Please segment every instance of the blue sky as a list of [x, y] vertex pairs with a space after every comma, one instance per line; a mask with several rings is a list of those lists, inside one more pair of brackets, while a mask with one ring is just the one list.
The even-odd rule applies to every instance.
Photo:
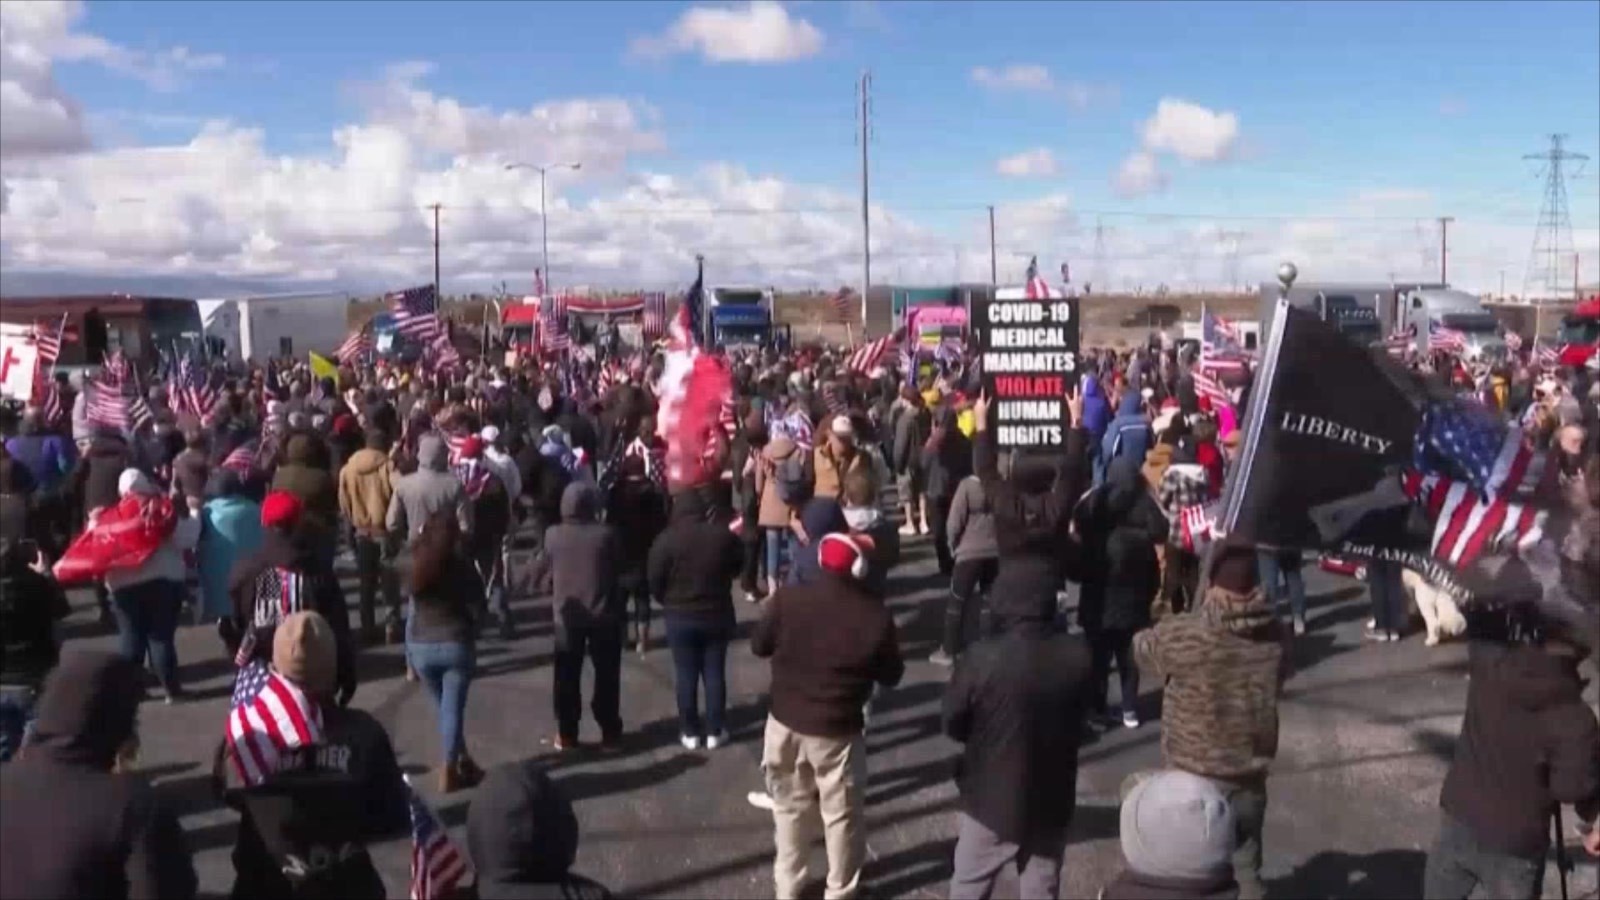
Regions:
[[[685, 176], [716, 160], [787, 182], [855, 192], [858, 167], [853, 82], [864, 67], [874, 76], [873, 198], [935, 229], [955, 227], [970, 215], [946, 210], [1066, 194], [1073, 208], [1211, 216], [1222, 228], [1230, 216], [1345, 214], [1452, 215], [1531, 229], [1541, 196], [1536, 166], [1519, 157], [1543, 149], [1548, 131], [1568, 132], [1572, 149], [1600, 158], [1600, 4], [1588, 2], [1238, 3], [789, 2], [783, 14], [821, 35], [814, 53], [770, 63], [718, 62], [693, 49], [651, 56], [629, 51], [634, 40], [667, 33], [692, 7], [670, 2], [506, 3], [178, 3], [120, 0], [89, 4], [77, 27], [122, 47], [152, 55], [177, 47], [227, 60], [158, 87], [94, 60], [62, 58], [54, 66], [54, 80], [82, 106], [98, 146], [184, 144], [207, 119], [263, 130], [268, 155], [319, 157], [333, 154], [332, 132], [367, 117], [362, 90], [396, 62], [427, 61], [434, 67], [417, 85], [466, 106], [516, 112], [559, 99], [613, 97], [658, 112], [663, 151], [631, 155], [625, 169]], [[1181, 100], [1235, 122], [1233, 136], [1214, 154], [1156, 147], [1150, 151], [1166, 186], [1119, 190], [1116, 178], [1163, 99]], [[1600, 223], [1600, 191], [1591, 177], [1572, 183], [1572, 223], [1582, 230]], [[1000, 158], [1047, 150], [1056, 165], [1042, 177], [1004, 177], [995, 170]], [[626, 177], [617, 173], [570, 187], [573, 200], [606, 195]], [[1048, 82], [1006, 75], [1028, 66], [1048, 69]], [[980, 66], [995, 76], [986, 85], [973, 72]]]

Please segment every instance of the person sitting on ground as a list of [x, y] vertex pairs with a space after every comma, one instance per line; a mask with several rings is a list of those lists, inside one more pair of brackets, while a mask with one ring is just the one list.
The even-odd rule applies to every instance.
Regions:
[[1120, 818], [1120, 839], [1124, 868], [1100, 891], [1099, 900], [1231, 900], [1239, 895], [1230, 862], [1235, 840], [1234, 814], [1224, 795], [1212, 781], [1180, 770], [1164, 770], [1130, 777], [1124, 785]]
[[489, 772], [467, 811], [467, 847], [477, 879], [475, 895], [483, 900], [498, 898], [533, 900], [610, 900], [612, 893], [597, 882], [571, 872], [579, 844], [579, 823], [570, 800], [538, 763], [530, 760], [498, 766]]

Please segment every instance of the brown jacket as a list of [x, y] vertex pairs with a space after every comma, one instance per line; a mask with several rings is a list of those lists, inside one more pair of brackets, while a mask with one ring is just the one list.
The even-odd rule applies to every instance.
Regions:
[[352, 455], [339, 474], [338, 486], [339, 506], [346, 520], [363, 536], [376, 538], [384, 535], [386, 514], [390, 503], [398, 473], [388, 455], [380, 450], [365, 448]]
[[769, 442], [761, 453], [761, 458], [756, 467], [756, 490], [759, 497], [758, 519], [757, 524], [762, 527], [779, 528], [788, 527], [794, 511], [780, 498], [773, 472], [774, 468], [795, 453], [801, 452], [796, 444], [788, 437], [777, 437]]
[[842, 483], [846, 475], [851, 471], [862, 468], [870, 469], [871, 464], [866, 453], [858, 448], [847, 464], [840, 466], [825, 440], [820, 442], [813, 452], [814, 487], [813, 497], [836, 498], [842, 493]]

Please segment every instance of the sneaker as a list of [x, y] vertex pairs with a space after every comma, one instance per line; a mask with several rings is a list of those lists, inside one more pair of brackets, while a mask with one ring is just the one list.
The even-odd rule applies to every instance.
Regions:
[[749, 604], [757, 604], [761, 602], [763, 598], [759, 596], [752, 591], [745, 591], [743, 596], [744, 601]]
[[1294, 634], [1298, 636], [1302, 636], [1306, 634], [1307, 630], [1307, 625], [1306, 620], [1302, 617], [1297, 617], [1294, 621], [1293, 626]]
[[705, 740], [705, 747], [709, 750], [716, 750], [729, 743], [731, 739], [729, 734], [725, 729], [719, 733], [707, 736]]
[[952, 667], [956, 660], [941, 648], [928, 657], [928, 662], [941, 667]]
[[698, 735], [680, 735], [680, 742], [684, 749], [689, 750], [697, 750], [701, 749], [701, 740]]
[[899, 532], [900, 535], [909, 537], [916, 536], [920, 533], [916, 527], [908, 523], [900, 527]]
[[1370, 631], [1377, 629], [1376, 628], [1376, 619], [1369, 619], [1365, 627]]
[[756, 808], [768, 811], [771, 811], [776, 807], [770, 795], [764, 791], [752, 791], [747, 793], [746, 799], [748, 804]]
[[1402, 640], [1402, 635], [1397, 632], [1388, 632], [1386, 638], [1387, 642], [1397, 642]]
[[1141, 723], [1137, 713], [1131, 710], [1122, 712], [1121, 720], [1123, 727], [1127, 729], [1135, 729], [1140, 727]]
[[563, 752], [569, 750], [575, 749], [579, 746], [579, 742], [577, 738], [569, 738], [558, 735], [552, 742], [553, 749], [558, 752]]

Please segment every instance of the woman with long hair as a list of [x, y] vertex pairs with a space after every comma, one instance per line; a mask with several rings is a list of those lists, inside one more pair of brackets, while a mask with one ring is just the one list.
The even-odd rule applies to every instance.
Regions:
[[410, 667], [427, 687], [437, 706], [444, 759], [439, 771], [439, 789], [442, 794], [477, 784], [483, 773], [465, 750], [464, 719], [468, 690], [475, 672], [475, 634], [474, 609], [483, 595], [482, 579], [465, 552], [454, 510], [445, 510], [430, 516], [412, 547], [412, 566], [408, 586], [414, 601], [414, 610], [407, 623], [407, 657]]

